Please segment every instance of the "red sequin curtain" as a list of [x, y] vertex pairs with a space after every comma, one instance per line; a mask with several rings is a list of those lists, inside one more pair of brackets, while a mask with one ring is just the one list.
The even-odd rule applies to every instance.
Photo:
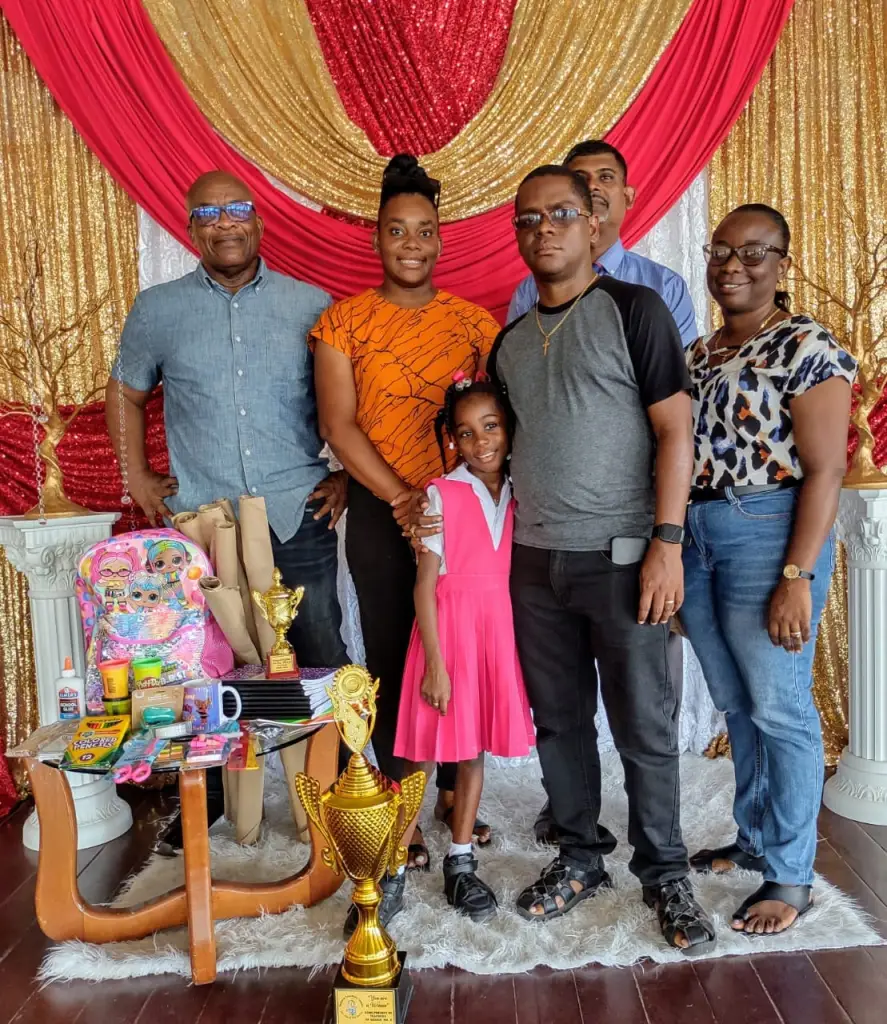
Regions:
[[365, 132], [379, 153], [387, 156], [396, 152], [432, 153], [446, 145], [481, 108], [495, 82], [506, 47], [516, 0], [383, 0], [374, 4], [361, 0], [306, 0], [318, 40], [346, 111]]

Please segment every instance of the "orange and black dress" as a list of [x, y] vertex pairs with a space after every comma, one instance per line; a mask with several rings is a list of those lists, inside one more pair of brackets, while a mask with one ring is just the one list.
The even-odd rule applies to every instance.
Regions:
[[[420, 488], [452, 466], [443, 467], [433, 425], [454, 373], [460, 370], [473, 375], [491, 348], [500, 327], [493, 317], [480, 307], [443, 291], [420, 308], [402, 308], [381, 297], [374, 288], [331, 305], [322, 315], [309, 335], [312, 345], [327, 344], [346, 355], [352, 363], [357, 394], [357, 423], [394, 472], [412, 488]], [[414, 616], [413, 593], [416, 570], [413, 554], [394, 519], [389, 505], [352, 479], [349, 488], [346, 541], [348, 563], [357, 592], [368, 671], [381, 680], [377, 720], [373, 744], [383, 773], [398, 779], [401, 766], [392, 758], [400, 685]]]

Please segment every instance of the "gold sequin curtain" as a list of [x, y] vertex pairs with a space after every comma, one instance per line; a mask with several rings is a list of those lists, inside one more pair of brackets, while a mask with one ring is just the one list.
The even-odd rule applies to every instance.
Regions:
[[[42, 297], [48, 320], [65, 322], [89, 301], [109, 290], [111, 299], [94, 328], [82, 360], [73, 362], [64, 370], [75, 393], [89, 386], [94, 368], [108, 367], [126, 314], [138, 289], [138, 231], [136, 207], [84, 144], [35, 72], [5, 18], [0, 14], [0, 248], [0, 303], [6, 310], [23, 291], [23, 268], [17, 254], [22, 246], [39, 241], [44, 247], [45, 286]], [[24, 738], [37, 723], [36, 691], [26, 581], [0, 552], [0, 726], [8, 747]], [[28, 398], [17, 391], [12, 380], [0, 378], [0, 398]], [[23, 430], [31, 430], [28, 419], [16, 419]]]
[[[302, 194], [328, 207], [375, 220], [378, 203], [378, 184], [387, 159], [378, 155], [364, 133], [348, 118], [333, 83], [303, 0], [142, 0], [191, 94], [216, 129], [263, 169]], [[504, 59], [495, 84], [484, 106], [451, 142], [422, 161], [431, 174], [445, 183], [440, 211], [444, 220], [459, 220], [510, 202], [525, 172], [568, 150], [578, 138], [603, 136], [631, 103], [685, 16], [691, 0], [638, 0], [634, 3], [601, 4], [598, 0], [552, 3], [547, 0], [518, 0]]]
[[[853, 262], [856, 256], [855, 234], [882, 230], [887, 210], [887, 150], [884, 140], [887, 108], [887, 6], [883, 0], [797, 0], [778, 44], [748, 106], [710, 165], [710, 215], [712, 227], [737, 204], [760, 201], [782, 210], [792, 228], [792, 256], [805, 273], [848, 295], [853, 286]], [[823, 723], [828, 763], [835, 764], [847, 737], [848, 650], [847, 641], [846, 570], [842, 551], [822, 625], [814, 670], [814, 692]], [[820, 295], [795, 274], [790, 280], [794, 308], [826, 318], [840, 338], [847, 329], [833, 305], [824, 310]], [[871, 310], [873, 320], [884, 315], [878, 308]]]

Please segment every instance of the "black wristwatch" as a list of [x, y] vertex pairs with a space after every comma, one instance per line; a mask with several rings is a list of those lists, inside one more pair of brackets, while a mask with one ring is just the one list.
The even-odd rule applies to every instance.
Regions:
[[671, 544], [682, 544], [684, 539], [685, 533], [683, 527], [671, 524], [664, 523], [654, 527], [653, 532], [653, 538]]

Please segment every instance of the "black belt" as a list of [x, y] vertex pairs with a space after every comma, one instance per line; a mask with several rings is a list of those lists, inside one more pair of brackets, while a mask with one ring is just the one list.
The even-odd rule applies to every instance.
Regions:
[[725, 488], [692, 488], [690, 494], [690, 503], [695, 503], [719, 500], [727, 500], [731, 496], [739, 498], [798, 486], [802, 482], [795, 478], [788, 478], [777, 483], [768, 485], [750, 485]]

